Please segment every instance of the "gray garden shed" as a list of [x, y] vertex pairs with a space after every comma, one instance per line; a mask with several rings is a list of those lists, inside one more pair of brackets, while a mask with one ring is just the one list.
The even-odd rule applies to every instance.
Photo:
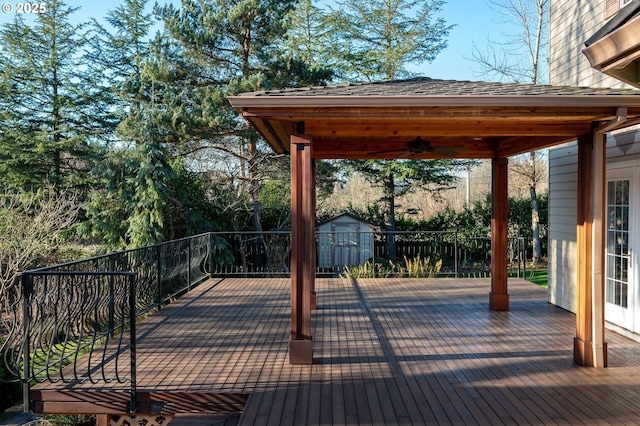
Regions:
[[341, 272], [345, 265], [349, 266], [363, 264], [369, 259], [373, 257], [374, 251], [374, 233], [377, 227], [349, 213], [343, 213], [317, 225], [317, 250], [318, 268]]

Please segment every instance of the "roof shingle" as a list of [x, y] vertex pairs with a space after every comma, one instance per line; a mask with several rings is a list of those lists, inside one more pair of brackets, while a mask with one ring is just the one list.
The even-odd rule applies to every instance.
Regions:
[[640, 91], [633, 89], [616, 89], [525, 84], [490, 82], [478, 82], [434, 79], [426, 77], [417, 77], [409, 79], [367, 83], [355, 83], [327, 86], [323, 86], [252, 92], [239, 95], [241, 96], [264, 97], [293, 97], [334, 96], [338, 97], [347, 96], [519, 96], [554, 96], [615, 95], [640, 95]]

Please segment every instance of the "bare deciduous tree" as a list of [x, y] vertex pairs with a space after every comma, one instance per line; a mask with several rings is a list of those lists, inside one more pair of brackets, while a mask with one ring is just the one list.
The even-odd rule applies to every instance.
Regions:
[[505, 41], [497, 42], [489, 38], [485, 52], [473, 44], [472, 60], [481, 66], [481, 70], [476, 74], [497, 79], [520, 83], [531, 83], [535, 84], [544, 83], [548, 80], [546, 71], [548, 64], [546, 50], [548, 43], [548, 24], [549, 0], [490, 0], [489, 3], [504, 17], [505, 23], [513, 25], [515, 32], [503, 34]]
[[7, 192], [0, 194], [0, 297], [4, 298], [8, 291], [16, 282], [22, 271], [40, 266], [46, 262], [53, 261], [52, 257], [65, 243], [64, 234], [76, 220], [81, 206], [77, 194], [47, 188], [34, 193], [15, 193]]
[[[548, 81], [543, 71], [548, 64], [546, 49], [548, 42], [548, 32], [549, 0], [490, 0], [490, 4], [504, 17], [506, 22], [512, 24], [516, 30], [511, 34], [505, 34], [506, 42], [498, 43], [488, 40], [486, 52], [482, 51], [474, 45], [473, 50], [473, 60], [481, 66], [481, 70], [479, 74], [513, 82], [538, 84]], [[530, 152], [528, 160], [517, 162], [520, 166], [517, 173], [528, 178], [528, 186], [531, 199], [532, 213], [533, 248], [533, 259], [536, 263], [540, 261], [541, 257], [539, 234], [539, 214], [537, 196], [537, 186], [540, 180], [539, 173], [536, 168], [537, 161], [541, 154], [534, 152]]]
[[[528, 188], [529, 194], [531, 201], [532, 215], [531, 220], [533, 255], [532, 262], [539, 263], [541, 259], [540, 224], [538, 200], [537, 195], [541, 185], [545, 184], [548, 180], [547, 153], [544, 151], [536, 151], [515, 158], [510, 163], [510, 169], [514, 175], [516, 175], [521, 183], [516, 186], [520, 188]], [[523, 198], [527, 195], [522, 194]]]

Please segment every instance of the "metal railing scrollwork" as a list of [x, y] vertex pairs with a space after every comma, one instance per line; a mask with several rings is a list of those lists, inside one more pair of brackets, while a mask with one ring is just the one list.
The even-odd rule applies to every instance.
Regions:
[[200, 235], [150, 246], [24, 272], [18, 285], [14, 285], [0, 297], [0, 353], [8, 372], [27, 389], [32, 382], [81, 382], [123, 384], [122, 389], [131, 393], [133, 410], [136, 384], [135, 353], [135, 321], [153, 310], [158, 310], [178, 296], [189, 291], [208, 278], [211, 265], [212, 234]]
[[[136, 376], [136, 302], [135, 273], [128, 272], [43, 271], [22, 273], [23, 345], [13, 351], [13, 365], [21, 364], [21, 377], [33, 382], [79, 382], [128, 384], [131, 397], [135, 396]], [[25, 394], [28, 393], [29, 382], [25, 380]]]

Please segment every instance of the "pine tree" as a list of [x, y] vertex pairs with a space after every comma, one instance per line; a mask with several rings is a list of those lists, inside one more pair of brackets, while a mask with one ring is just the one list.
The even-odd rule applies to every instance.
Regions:
[[[340, 67], [340, 73], [344, 78], [374, 81], [382, 79], [390, 80], [410, 76], [407, 65], [432, 61], [440, 51], [446, 47], [446, 39], [451, 28], [438, 14], [444, 2], [439, 0], [353, 0], [337, 2], [339, 7], [328, 16], [327, 20], [337, 41], [331, 49]], [[382, 200], [384, 207], [384, 230], [388, 232], [386, 250], [388, 258], [395, 259], [395, 245], [393, 233], [396, 229], [395, 212], [396, 198], [420, 187], [430, 190], [440, 190], [455, 179], [453, 171], [460, 163], [437, 159], [433, 160], [389, 160], [347, 161], [347, 168], [362, 175], [375, 186], [381, 186], [383, 190]]]
[[[337, 45], [337, 33], [332, 30], [327, 13], [322, 9], [316, 6], [314, 0], [300, 0], [295, 8], [286, 17], [288, 31], [283, 43], [284, 50], [288, 53], [288, 57], [301, 63], [300, 68], [305, 70], [297, 75], [308, 73], [311, 77], [310, 84], [318, 84], [324, 81], [328, 81], [336, 77], [336, 71], [339, 67], [339, 58], [332, 54], [332, 46]], [[290, 87], [295, 84], [285, 83], [281, 85]]]
[[0, 31], [0, 42], [3, 47], [0, 57], [0, 83], [5, 92], [0, 103], [3, 125], [0, 131], [0, 181], [3, 186], [26, 188], [39, 187], [47, 183], [59, 186], [87, 186], [88, 173], [99, 152], [99, 141], [108, 129], [109, 123], [101, 90], [93, 84], [94, 80], [83, 64], [86, 44], [85, 25], [73, 25], [70, 18], [76, 9], [68, 8], [62, 0], [53, 0], [47, 3], [46, 12], [37, 15], [33, 24], [27, 24], [18, 14], [13, 22], [4, 25]]
[[83, 233], [102, 237], [106, 246], [112, 249], [141, 246], [154, 244], [164, 239], [163, 229], [170, 191], [169, 182], [172, 176], [168, 155], [163, 145], [155, 116], [154, 104], [156, 92], [152, 79], [145, 75], [144, 70], [151, 57], [149, 45], [149, 32], [154, 20], [151, 14], [145, 13], [147, 0], [125, 0], [123, 4], [108, 13], [105, 20], [114, 29], [110, 32], [94, 20], [94, 35], [91, 40], [90, 66], [93, 74], [103, 76], [102, 86], [108, 88], [117, 125], [107, 155], [96, 169], [103, 183], [102, 187], [95, 190], [87, 207], [87, 220], [82, 229]]
[[338, 8], [328, 15], [327, 23], [330, 27], [333, 34], [334, 43], [331, 47], [333, 56], [338, 59], [336, 63], [345, 79], [374, 81], [385, 79], [401, 78], [411, 75], [405, 66], [431, 62], [447, 45], [447, 37], [452, 26], [446, 24], [443, 18], [438, 16], [445, 1], [439, 0], [337, 0]]
[[176, 135], [176, 143], [182, 152], [192, 154], [208, 150], [224, 153], [234, 179], [239, 181], [248, 196], [245, 207], [251, 214], [251, 228], [258, 231], [262, 230], [260, 192], [262, 175], [261, 166], [272, 154], [258, 135], [228, 104], [226, 96], [248, 91], [291, 85], [317, 83], [319, 75], [309, 71], [304, 61], [286, 54], [281, 45], [287, 30], [285, 19], [295, 5], [295, 0], [183, 0], [180, 9], [170, 4], [156, 9], [167, 29], [167, 37], [157, 40], [156, 47], [159, 53], [153, 73], [165, 86], [163, 104], [171, 119], [167, 121], [171, 132]]

